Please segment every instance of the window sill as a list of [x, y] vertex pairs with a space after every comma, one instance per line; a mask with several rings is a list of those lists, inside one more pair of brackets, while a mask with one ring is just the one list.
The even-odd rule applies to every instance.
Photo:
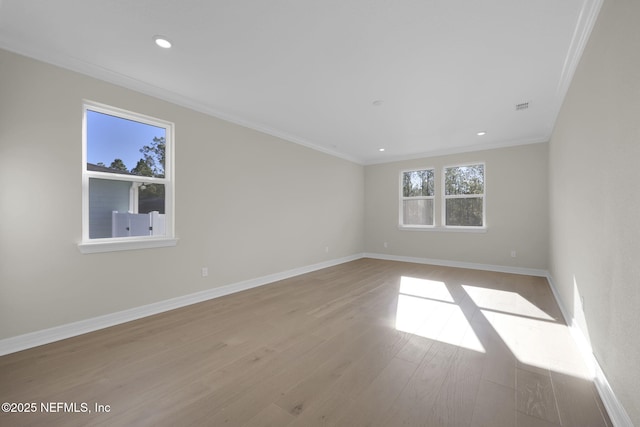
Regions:
[[178, 238], [150, 238], [148, 239], [96, 239], [96, 241], [85, 242], [78, 244], [79, 251], [84, 254], [108, 252], [145, 249], [177, 246]]
[[417, 226], [408, 226], [398, 225], [398, 229], [402, 231], [416, 231], [439, 232], [451, 232], [474, 233], [487, 233], [487, 227], [454, 227], [432, 226], [427, 226], [423, 227]]

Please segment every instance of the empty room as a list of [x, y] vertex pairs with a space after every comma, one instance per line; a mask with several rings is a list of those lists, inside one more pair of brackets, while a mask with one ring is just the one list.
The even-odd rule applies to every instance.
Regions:
[[633, 0], [462, 0], [232, 1], [0, 0], [0, 426], [405, 426], [640, 427], [640, 193], [637, 188], [640, 141], [640, 2]]

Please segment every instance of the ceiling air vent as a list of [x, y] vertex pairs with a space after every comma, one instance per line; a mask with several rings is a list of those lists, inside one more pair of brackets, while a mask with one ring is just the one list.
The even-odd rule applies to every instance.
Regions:
[[520, 103], [515, 105], [515, 110], [517, 111], [524, 110], [529, 108], [529, 102], [523, 102], [525, 103]]

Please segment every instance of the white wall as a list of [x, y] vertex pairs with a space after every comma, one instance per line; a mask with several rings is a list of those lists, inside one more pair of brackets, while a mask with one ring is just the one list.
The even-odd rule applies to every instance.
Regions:
[[[547, 144], [543, 143], [412, 160], [365, 166], [365, 251], [373, 253], [396, 256], [425, 258], [449, 261], [531, 269], [547, 269], [548, 225], [547, 181]], [[440, 178], [443, 166], [485, 161], [487, 233], [402, 230], [398, 229], [399, 189], [400, 171], [413, 168], [436, 167], [436, 219], [440, 218], [441, 200]], [[516, 258], [511, 257], [511, 250], [516, 250]], [[384, 242], [389, 243], [385, 249]]]
[[[550, 271], [565, 306], [572, 312], [576, 323], [590, 340], [595, 355], [615, 393], [636, 425], [640, 425], [640, 317], [640, 194], [638, 186], [640, 181], [640, 4], [637, 0], [605, 0], [597, 21], [560, 113], [550, 144], [550, 218], [551, 236]], [[584, 297], [584, 311], [579, 301]]]
[[[11, 337], [233, 283], [360, 253], [363, 248], [364, 167], [111, 84], [0, 50], [0, 339]], [[83, 98], [175, 122], [176, 134], [176, 233], [180, 243], [173, 248], [81, 255], [76, 246], [81, 239], [81, 123]], [[203, 266], [209, 267], [209, 277], [200, 277]]]

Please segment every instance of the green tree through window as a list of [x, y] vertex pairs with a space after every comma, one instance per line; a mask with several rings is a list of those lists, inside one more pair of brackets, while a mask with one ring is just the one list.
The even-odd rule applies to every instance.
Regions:
[[484, 227], [484, 199], [485, 185], [484, 164], [477, 164], [475, 165], [450, 167], [445, 169], [444, 173], [445, 179], [444, 187], [445, 201], [445, 226]]
[[435, 188], [434, 177], [435, 173], [434, 169], [417, 170], [407, 171], [402, 173], [402, 190], [401, 213], [401, 225], [408, 226], [434, 226], [434, 198]]

